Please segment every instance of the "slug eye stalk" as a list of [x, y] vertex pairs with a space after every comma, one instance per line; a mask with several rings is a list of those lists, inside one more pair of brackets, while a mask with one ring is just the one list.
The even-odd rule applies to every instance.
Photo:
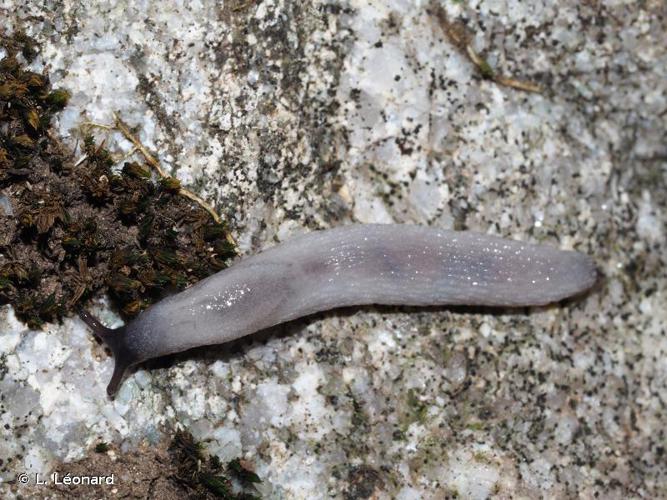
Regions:
[[125, 327], [123, 326], [115, 329], [111, 329], [105, 326], [96, 318], [87, 311], [82, 309], [79, 312], [79, 316], [84, 323], [92, 330], [94, 335], [103, 341], [112, 352], [114, 360], [114, 369], [112, 377], [107, 387], [107, 393], [112, 399], [117, 392], [124, 378], [126, 371], [133, 364], [125, 343]]

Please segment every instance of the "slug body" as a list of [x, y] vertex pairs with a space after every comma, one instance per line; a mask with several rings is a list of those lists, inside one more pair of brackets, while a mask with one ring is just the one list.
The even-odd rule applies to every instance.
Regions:
[[346, 306], [376, 304], [420, 306], [434, 305], [535, 306], [558, 301], [585, 291], [596, 282], [597, 272], [592, 259], [580, 253], [510, 240], [474, 232], [460, 232], [410, 225], [352, 225], [302, 235], [244, 260], [151, 307], [125, 326], [114, 330], [107, 329], [84, 311], [80, 317], [111, 347], [117, 365], [107, 391], [111, 396], [116, 392], [127, 368], [145, 360], [203, 345], [220, 344], [290, 320], [317, 312]]

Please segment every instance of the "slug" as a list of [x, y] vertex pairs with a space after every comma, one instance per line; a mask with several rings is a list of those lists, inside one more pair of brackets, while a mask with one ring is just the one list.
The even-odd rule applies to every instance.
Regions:
[[296, 318], [339, 307], [374, 304], [418, 306], [447, 305], [498, 306], [512, 307], [545, 305], [580, 293], [590, 288], [597, 279], [597, 271], [592, 259], [580, 253], [526, 243], [468, 231], [459, 232], [411, 225], [370, 225], [347, 226], [305, 234], [257, 254], [199, 282], [190, 288], [156, 303], [124, 326], [112, 330], [105, 327], [87, 312], [81, 312], [81, 318], [109, 347], [115, 359], [115, 368], [106, 392], [111, 396], [116, 393], [128, 368], [149, 359], [205, 345], [220, 344]]

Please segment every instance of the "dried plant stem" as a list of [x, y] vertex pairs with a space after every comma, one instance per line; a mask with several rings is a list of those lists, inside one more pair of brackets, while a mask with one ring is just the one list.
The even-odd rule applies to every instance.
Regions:
[[93, 128], [97, 128], [109, 131], [114, 131], [114, 127], [113, 126], [100, 123], [91, 121], [86, 121], [81, 124], [81, 127]]
[[531, 82], [519, 80], [499, 74], [491, 66], [483, 57], [474, 50], [470, 42], [472, 36], [467, 29], [462, 23], [455, 21], [450, 21], [445, 10], [440, 5], [433, 3], [433, 12], [439, 23], [443, 31], [449, 40], [462, 54], [466, 56], [475, 67], [482, 77], [493, 81], [500, 85], [524, 91], [536, 93], [542, 92], [542, 88], [538, 85]]
[[[124, 121], [120, 117], [115, 111], [113, 114], [115, 123], [114, 127], [128, 140], [134, 145], [134, 149], [142, 154], [145, 159], [158, 173], [163, 178], [170, 178], [171, 176], [167, 174], [161, 166], [159, 162], [147, 149], [139, 140]], [[222, 222], [220, 217], [209, 203], [193, 192], [181, 186], [179, 189], [180, 194], [198, 204], [209, 213], [216, 223], [220, 224]], [[236, 242], [228, 231], [226, 233], [226, 238], [230, 244], [236, 246]]]
[[496, 75], [494, 79], [498, 84], [524, 91], [536, 93], [542, 93], [542, 88], [538, 85], [532, 82], [513, 79], [508, 77], [505, 77], [500, 75]]
[[[140, 153], [148, 164], [156, 171], [161, 178], [168, 179], [172, 177], [162, 168], [160, 163], [140, 141], [130, 128], [120, 117], [117, 112], [113, 112], [114, 125], [107, 125], [94, 122], [86, 122], [81, 126], [98, 128], [109, 131], [118, 131], [128, 140], [133, 144], [133, 149], [124, 157], [126, 158], [136, 152]], [[221, 224], [222, 222], [220, 217], [210, 204], [193, 192], [181, 186], [180, 185], [178, 193], [200, 205], [203, 209], [207, 211], [216, 223]], [[226, 232], [226, 238], [229, 243], [236, 247], [236, 242], [229, 232]], [[88, 159], [85, 154], [82, 158], [77, 161], [77, 165]]]
[[128, 140], [133, 143], [134, 147], [140, 152], [145, 159], [158, 173], [163, 178], [168, 178], [170, 177], [162, 168], [158, 160], [148, 151], [116, 112], [113, 113], [114, 121], [114, 127]]

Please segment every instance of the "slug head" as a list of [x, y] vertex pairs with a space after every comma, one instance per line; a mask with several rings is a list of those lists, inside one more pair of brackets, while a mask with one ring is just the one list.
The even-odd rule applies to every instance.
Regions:
[[100, 321], [85, 310], [79, 310], [79, 317], [90, 327], [96, 337], [100, 338], [112, 352], [115, 364], [112, 377], [107, 387], [107, 393], [112, 399], [118, 391], [128, 368], [137, 363], [135, 358], [127, 347], [126, 340], [126, 327], [124, 326], [114, 329], [108, 328], [100, 323]]

